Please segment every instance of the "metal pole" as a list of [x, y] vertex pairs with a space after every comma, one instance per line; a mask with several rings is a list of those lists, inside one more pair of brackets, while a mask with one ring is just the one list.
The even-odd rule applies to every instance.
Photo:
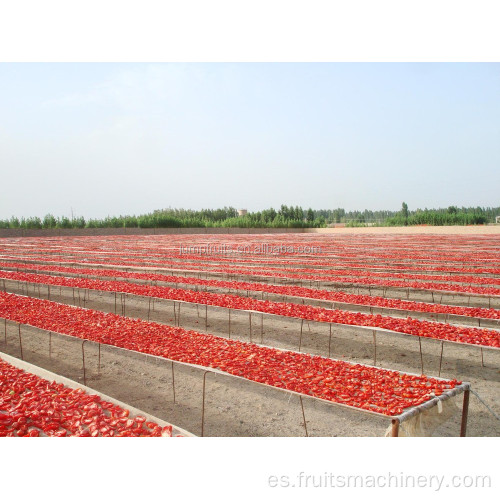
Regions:
[[467, 424], [468, 416], [469, 398], [470, 394], [470, 390], [468, 388], [464, 393], [463, 402], [462, 417], [461, 424], [460, 437], [465, 437], [466, 435]]
[[374, 352], [374, 367], [376, 364], [376, 353], [377, 355], [376, 346], [376, 332], [374, 331], [372, 332], [373, 334]]
[[250, 342], [252, 342], [252, 325], [251, 314], [253, 313], [249, 312], [249, 328]]
[[262, 312], [261, 317], [261, 345], [263, 342], [263, 321], [264, 315]]
[[21, 355], [21, 359], [24, 360], [23, 355], [22, 341], [21, 330], [21, 325], [19, 322], [18, 325], [19, 337], [20, 349]]
[[81, 349], [82, 349], [82, 353], [83, 371], [83, 377], [84, 385], [88, 385], [86, 383], [86, 375], [85, 356], [84, 344], [88, 341], [83, 339]]
[[204, 375], [203, 376], [203, 386], [202, 393], [203, 391], [202, 400], [202, 407], [201, 428], [201, 437], [205, 436], [204, 435], [204, 424], [205, 404], [205, 395], [206, 379], [206, 375], [211, 372], [205, 371]]
[[51, 351], [52, 353], [51, 346], [51, 333], [53, 332], [49, 331], [49, 357], [51, 357]]
[[332, 356], [331, 355], [331, 348], [332, 330], [332, 325], [330, 322], [329, 327], [329, 331], [330, 329], [329, 336], [329, 340], [328, 357]]
[[174, 363], [172, 360], [171, 367], [172, 379], [173, 395], [173, 399], [174, 405], [176, 401], [175, 384], [174, 367]]
[[442, 361], [443, 357], [444, 341], [441, 341], [441, 351], [440, 358], [439, 371], [438, 375], [439, 377], [441, 373]]
[[301, 349], [302, 340], [303, 330], [303, 325], [304, 321], [302, 318], [301, 323], [300, 333], [299, 342], [299, 346], [298, 350], [300, 353]]
[[205, 329], [207, 332], [208, 324], [208, 306], [206, 303], [205, 312]]
[[419, 346], [421, 362], [421, 370], [422, 376], [424, 373], [424, 367], [423, 360], [422, 349], [421, 342], [421, 338], [420, 335], [418, 338], [419, 342]]
[[302, 396], [299, 395], [300, 402], [302, 411], [303, 418], [303, 422], [305, 430], [306, 437], [308, 437], [308, 433], [306, 421], [305, 416], [303, 403]]

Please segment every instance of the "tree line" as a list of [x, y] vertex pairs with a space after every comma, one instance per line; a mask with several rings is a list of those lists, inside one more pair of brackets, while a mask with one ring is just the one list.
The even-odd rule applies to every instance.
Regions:
[[451, 206], [447, 208], [409, 210], [407, 204], [403, 202], [401, 211], [374, 211], [370, 210], [358, 211], [347, 211], [343, 208], [315, 210], [311, 208], [305, 209], [301, 207], [283, 205], [277, 210], [273, 208], [248, 213], [238, 217], [238, 211], [232, 207], [196, 210], [166, 208], [142, 215], [109, 216], [102, 219], [86, 219], [81, 216], [69, 218], [65, 216], [57, 217], [49, 213], [43, 218], [37, 217], [19, 218], [14, 216], [9, 219], [0, 220], [0, 228], [43, 229], [68, 228], [164, 228], [209, 227], [270, 228], [291, 228], [324, 227], [334, 223], [343, 223], [348, 226], [362, 226], [366, 225], [385, 226], [428, 225], [465, 225], [482, 224], [495, 222], [495, 217], [500, 215], [500, 207], [461, 207]]

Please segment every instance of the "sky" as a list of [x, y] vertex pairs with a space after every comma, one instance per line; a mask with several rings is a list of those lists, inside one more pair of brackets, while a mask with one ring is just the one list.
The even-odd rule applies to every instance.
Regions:
[[500, 206], [500, 63], [308, 63], [0, 63], [0, 218], [72, 214], [88, 218], [145, 213], [166, 207], [199, 209], [231, 206], [255, 211], [284, 204], [315, 208], [378, 209], [399, 210], [404, 200], [411, 209], [450, 206]]

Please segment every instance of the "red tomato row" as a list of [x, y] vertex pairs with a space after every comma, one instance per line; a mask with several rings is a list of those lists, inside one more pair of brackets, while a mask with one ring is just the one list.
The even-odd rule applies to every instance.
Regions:
[[81, 278], [73, 278], [0, 271], [0, 278], [5, 277], [15, 280], [52, 285], [130, 294], [202, 304], [240, 310], [246, 310], [321, 322], [380, 328], [401, 333], [469, 344], [493, 347], [500, 347], [500, 331], [482, 328], [465, 327], [436, 322], [426, 321], [409, 318], [397, 318], [375, 314], [356, 313], [352, 312], [291, 303], [285, 303], [254, 299], [233, 295], [213, 293], [137, 284], [120, 281], [93, 280]]
[[[500, 278], [495, 278], [474, 276], [417, 274], [394, 272], [373, 271], [368, 268], [365, 270], [351, 269], [353, 268], [336, 269], [294, 268], [288, 267], [286, 270], [287, 274], [291, 275], [307, 273], [312, 276], [319, 276], [322, 280], [326, 277], [359, 277], [401, 279], [407, 281], [441, 281], [455, 283], [463, 283], [500, 286]], [[163, 259], [159, 261], [151, 260], [144, 261], [132, 260], [126, 262], [138, 264], [152, 263], [158, 266], [162, 266], [166, 265], [183, 269], [197, 269], [201, 267], [212, 270], [216, 270], [220, 267], [220, 263], [237, 263], [248, 264], [248, 261], [232, 259], [219, 259], [210, 257], [208, 264], [205, 262], [201, 263], [195, 262], [178, 262], [180, 256], [177, 256], [173, 259]], [[249, 269], [248, 265], [227, 267], [226, 265], [227, 272], [233, 272], [238, 273], [251, 270], [258, 274], [265, 272], [282, 272], [284, 268], [278, 267], [271, 267], [280, 263], [273, 260], [272, 263], [267, 262], [265, 267], [253, 267]], [[122, 261], [122, 259], [111, 259], [112, 255], [106, 254], [104, 257], [106, 262]], [[322, 265], [314, 261], [315, 266]], [[181, 255], [181, 260], [184, 260], [185, 255]], [[92, 258], [100, 258], [94, 254]], [[262, 261], [256, 261], [260, 264], [265, 263]], [[331, 266], [331, 261], [327, 264], [322, 264]], [[87, 254], [86, 262], [89, 262]], [[215, 263], [217, 267], [213, 267]]]
[[[478, 286], [442, 283], [432, 281], [428, 282], [410, 280], [410, 275], [404, 275], [406, 281], [391, 279], [381, 279], [376, 276], [383, 276], [383, 273], [360, 273], [363, 275], [372, 274], [372, 277], [361, 277], [353, 270], [339, 271], [342, 275], [335, 275], [335, 271], [319, 269], [286, 269], [286, 273], [281, 269], [275, 270], [271, 267], [260, 268], [256, 267], [243, 267], [219, 265], [208, 265], [204, 263], [185, 263], [173, 262], [167, 266], [157, 262], [148, 263], [129, 259], [110, 259], [104, 256], [101, 260], [84, 258], [85, 264], [130, 265], [152, 267], [160, 267], [165, 270], [183, 270], [209, 272], [213, 274], [234, 274], [244, 276], [255, 276], [281, 278], [293, 280], [329, 282], [355, 285], [376, 286], [390, 288], [408, 288], [438, 292], [443, 291], [493, 296], [500, 296], [500, 288], [492, 286]], [[50, 257], [49, 262], [69, 262], [78, 264], [82, 262], [73, 258]], [[431, 279], [450, 280], [449, 276], [435, 276], [421, 275]], [[467, 283], [475, 282], [472, 278], [464, 277], [463, 281]], [[47, 258], [37, 259], [30, 256], [29, 260], [38, 260], [46, 263]], [[389, 273], [385, 273], [386, 276], [399, 277]]]
[[[159, 264], [166, 259], [259, 264], [269, 264], [269, 252], [239, 252], [238, 246], [261, 247], [308, 245], [320, 250], [312, 260], [300, 254], [290, 254], [283, 250], [272, 254], [272, 261], [277, 264], [300, 264], [322, 266], [338, 265], [371, 269], [383, 265], [409, 270], [424, 268], [428, 271], [449, 271], [474, 274], [485, 273], [499, 274], [499, 268], [464, 267], [479, 263], [486, 266], [497, 265], [498, 255], [494, 237], [485, 238], [441, 237], [434, 235], [429, 236], [381, 237], [356, 235], [355, 239], [346, 236], [333, 239], [329, 236], [295, 235], [261, 235], [257, 237], [240, 235], [208, 236], [181, 235], [132, 237], [118, 236], [101, 237], [97, 240], [93, 238], [44, 239], [10, 239], [0, 246], [0, 250], [12, 254], [12, 241], [15, 242], [16, 254], [23, 255], [41, 252], [46, 255], [60, 253], [98, 257], [103, 254], [108, 259], [113, 256], [123, 256], [139, 258], [143, 261]], [[224, 256], [220, 257], [213, 251], [198, 254], [190, 252], [180, 253], [178, 249], [189, 246], [224, 247]], [[428, 265], [433, 261], [461, 262], [462, 267]], [[230, 258], [234, 256], [246, 258]]]
[[32, 437], [43, 436], [79, 436], [83, 437], [140, 436], [172, 436], [172, 426], [162, 427], [142, 416], [129, 419], [129, 411], [102, 399], [96, 395], [90, 395], [79, 389], [74, 389], [49, 381], [20, 369], [0, 359], [0, 437], [7, 436]]
[[[36, 251], [41, 252], [45, 255], [57, 255], [63, 251], [67, 255], [76, 255], [83, 252], [96, 258], [104, 254], [106, 258], [113, 257], [133, 257], [145, 262], [166, 263], [168, 259], [180, 260], [221, 262], [237, 264], [269, 264], [269, 260], [264, 253], [250, 254], [245, 254], [246, 259], [230, 257], [232, 255], [240, 256], [237, 250], [238, 245], [224, 243], [226, 251], [224, 257], [219, 257], [214, 253], [208, 254], [182, 253], [178, 250], [182, 245], [182, 240], [176, 243], [170, 236], [168, 248], [164, 244], [160, 247], [156, 242], [149, 240], [134, 240], [133, 246], [121, 244], [119, 238], [113, 237], [106, 246], [103, 240], [97, 246], [93, 240], [78, 240], [78, 246], [71, 240], [65, 244], [59, 240], [55, 246], [52, 240], [44, 241], [36, 240], [35, 244], [27, 243], [23, 245], [18, 243], [14, 254], [9, 244], [4, 245], [0, 244], [0, 251], [5, 251], [11, 255], [33, 255]], [[321, 256], [315, 255], [313, 260], [309, 257], [304, 258], [299, 255], [273, 254], [272, 262], [277, 265], [296, 265], [329, 267], [337, 265], [370, 269], [387, 269], [393, 268], [403, 271], [419, 271], [423, 269], [433, 272], [451, 272], [475, 274], [500, 274], [500, 268], [454, 267], [449, 265], [430, 266], [425, 262], [418, 264], [418, 252], [422, 246], [409, 245], [406, 241], [404, 247], [406, 252], [394, 252], [388, 253], [385, 248], [381, 246], [382, 254], [374, 252], [368, 253], [359, 251], [360, 242], [356, 240], [356, 251], [354, 255], [349, 255], [349, 248], [341, 245], [331, 249], [317, 242], [313, 245], [321, 249]], [[411, 252], [411, 262], [404, 264], [387, 261], [388, 257], [408, 259], [408, 252]], [[449, 245], [457, 243], [447, 241], [446, 260], [449, 260]], [[470, 264], [471, 260], [469, 255], [459, 261]], [[366, 261], [375, 258], [375, 262], [367, 266]], [[428, 261], [429, 253], [420, 256], [425, 257], [424, 261]], [[300, 244], [297, 240], [298, 235], [294, 235], [295, 244]], [[193, 235], [189, 238], [193, 244]]]
[[299, 286], [273, 285], [263, 283], [215, 280], [150, 273], [143, 273], [124, 271], [119, 271], [111, 269], [77, 268], [59, 266], [41, 265], [17, 263], [1, 263], [2, 267], [40, 271], [56, 272], [60, 273], [96, 276], [108, 278], [123, 278], [129, 280], [146, 280], [158, 282], [175, 283], [194, 285], [202, 287], [210, 287], [263, 292], [281, 295], [326, 300], [334, 302], [379, 307], [436, 314], [450, 314], [477, 318], [500, 319], [500, 310], [489, 308], [477, 308], [408, 301], [397, 299], [388, 299], [380, 296], [358, 295], [319, 289], [315, 289]]
[[444, 380], [423, 376], [411, 375], [389, 370], [288, 351], [222, 338], [161, 324], [70, 306], [49, 301], [0, 292], [0, 317], [42, 329], [196, 365], [218, 369], [249, 380], [386, 415], [399, 415], [406, 408], [423, 403], [432, 397], [432, 393], [439, 395], [461, 383], [456, 380]]

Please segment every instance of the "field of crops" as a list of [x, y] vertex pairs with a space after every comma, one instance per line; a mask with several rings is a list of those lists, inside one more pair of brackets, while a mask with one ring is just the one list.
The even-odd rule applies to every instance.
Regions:
[[[74, 380], [194, 434], [208, 436], [369, 436], [409, 429], [407, 417], [421, 411], [441, 411], [441, 401], [447, 401], [447, 416], [426, 430], [429, 435], [450, 436], [465, 433], [462, 403], [470, 399], [466, 435], [499, 436], [500, 424], [494, 414], [500, 413], [500, 237], [493, 235], [330, 235], [284, 234], [104, 236], [100, 237], [0, 238], [0, 351]], [[0, 435], [165, 435], [171, 432], [139, 416], [134, 419], [110, 403], [97, 407], [94, 397], [47, 383], [0, 360]]]

